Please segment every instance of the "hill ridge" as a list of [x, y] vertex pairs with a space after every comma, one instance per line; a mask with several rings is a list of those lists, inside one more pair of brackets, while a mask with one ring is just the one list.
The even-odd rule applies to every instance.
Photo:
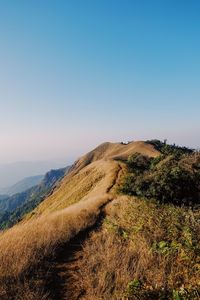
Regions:
[[[17, 225], [0, 235], [0, 297], [3, 292], [12, 295], [21, 292], [19, 299], [26, 299], [23, 294], [32, 295], [37, 299], [53, 300], [57, 299], [86, 300], [111, 299], [115, 300], [124, 299], [159, 299], [163, 297], [168, 300], [174, 299], [174, 295], [190, 295], [188, 299], [199, 299], [198, 282], [198, 270], [197, 266], [199, 246], [199, 210], [194, 210], [169, 204], [164, 205], [150, 199], [148, 201], [132, 196], [119, 194], [118, 189], [128, 169], [129, 156], [133, 155], [133, 159], [139, 157], [147, 162], [159, 163], [164, 156], [151, 145], [142, 141], [130, 143], [126, 145], [117, 143], [104, 143], [77, 160], [52, 193]], [[149, 165], [150, 170], [156, 166]], [[11, 300], [12, 298], [1, 298], [5, 300]], [[183, 159], [188, 159], [188, 153]], [[172, 156], [170, 152], [166, 155]]]
[[44, 213], [47, 214], [53, 211], [64, 208], [78, 201], [84, 201], [91, 197], [109, 192], [114, 191], [114, 187], [109, 190], [110, 187], [116, 179], [116, 175], [120, 167], [121, 169], [121, 176], [123, 176], [124, 169], [123, 160], [127, 159], [132, 154], [139, 152], [148, 156], [154, 157], [159, 155], [159, 153], [153, 146], [141, 141], [137, 142], [132, 142], [126, 145], [119, 143], [111, 143], [107, 142], [100, 145], [91, 151], [79, 158], [72, 166], [65, 177], [60, 181], [59, 185], [50, 196], [45, 199], [34, 211], [25, 217], [25, 220], [41, 215]]

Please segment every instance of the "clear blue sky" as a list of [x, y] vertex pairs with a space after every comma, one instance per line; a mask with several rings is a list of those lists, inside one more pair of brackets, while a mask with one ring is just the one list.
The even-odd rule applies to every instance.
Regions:
[[32, 0], [0, 0], [0, 137], [1, 143], [0, 162], [75, 157], [104, 141], [115, 141], [154, 138], [167, 139], [171, 142], [199, 147], [200, 145], [200, 1], [172, 0], [142, 0]]

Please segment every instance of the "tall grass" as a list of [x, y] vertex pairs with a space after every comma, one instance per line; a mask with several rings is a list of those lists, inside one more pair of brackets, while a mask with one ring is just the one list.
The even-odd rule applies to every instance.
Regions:
[[[0, 238], [0, 299], [45, 299], [49, 296], [42, 291], [43, 285], [42, 278], [38, 277], [41, 270], [41, 265], [45, 257], [52, 256], [55, 252], [58, 246], [67, 241], [68, 241], [80, 231], [94, 224], [101, 210], [101, 206], [108, 202], [110, 198], [107, 194], [101, 197], [91, 198], [89, 200], [75, 204], [70, 207], [65, 209], [34, 220], [30, 220], [23, 224], [20, 224], [6, 231], [1, 233]], [[37, 275], [37, 279], [33, 278]]]
[[82, 287], [86, 290], [85, 300], [109, 299], [174, 299], [189, 300], [200, 299], [200, 268], [199, 264], [200, 258], [200, 210], [195, 212], [183, 208], [179, 208], [172, 205], [159, 205], [153, 202], [147, 202], [133, 198], [122, 197], [119, 202], [112, 201], [107, 210], [108, 216], [105, 221], [101, 230], [92, 234], [91, 238], [85, 243], [83, 251], [84, 258], [81, 262], [79, 267], [82, 271]]

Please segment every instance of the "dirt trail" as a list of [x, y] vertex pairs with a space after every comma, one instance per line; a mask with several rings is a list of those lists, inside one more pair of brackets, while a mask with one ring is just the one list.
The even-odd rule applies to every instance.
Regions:
[[[48, 274], [47, 279], [47, 290], [50, 291], [50, 300], [77, 300], [82, 299], [85, 293], [84, 288], [81, 284], [82, 280], [81, 275], [82, 277], [81, 271], [79, 267], [81, 259], [84, 259], [82, 250], [84, 242], [88, 239], [91, 233], [99, 229], [105, 217], [105, 212], [104, 208], [109, 203], [105, 203], [100, 209], [100, 213], [94, 225], [81, 232], [64, 245], [56, 252], [56, 256], [54, 258], [50, 263], [51, 265], [51, 269]], [[115, 191], [115, 187], [119, 184], [120, 179], [123, 174], [123, 168], [120, 163], [112, 184], [108, 189], [107, 192], [111, 194]], [[109, 202], [113, 200], [107, 201]]]
[[108, 186], [107, 193], [111, 193], [116, 191], [115, 190], [116, 186], [118, 186], [122, 175], [123, 175], [124, 171], [123, 163], [122, 165], [119, 161], [118, 166], [118, 168], [115, 175], [113, 182], [109, 188]]
[[81, 273], [79, 266], [81, 260], [84, 259], [82, 250], [84, 242], [89, 238], [90, 234], [96, 230], [100, 227], [105, 216], [104, 216], [103, 207], [97, 221], [94, 225], [78, 234], [67, 243], [62, 246], [59, 250], [54, 258], [51, 262], [51, 269], [48, 274], [47, 279], [47, 283], [46, 287], [50, 294], [50, 300], [80, 300], [85, 293], [84, 288], [81, 284], [82, 280]]

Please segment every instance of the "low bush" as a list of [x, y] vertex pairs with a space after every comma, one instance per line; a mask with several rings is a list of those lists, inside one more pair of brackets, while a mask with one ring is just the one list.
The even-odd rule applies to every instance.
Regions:
[[172, 203], [178, 205], [195, 205], [200, 203], [200, 153], [183, 153], [178, 155], [177, 153], [166, 155], [162, 154], [158, 157], [154, 158], [150, 158], [137, 153], [127, 159], [128, 173], [124, 180], [120, 189], [121, 192], [129, 195], [134, 195], [150, 199], [155, 199], [163, 203]]
[[167, 144], [167, 140], [166, 140], [163, 142], [159, 140], [155, 139], [156, 140], [149, 140], [145, 142], [152, 145], [153, 145], [155, 149], [159, 151], [162, 155], [168, 155], [172, 154], [177, 157], [179, 157], [183, 155], [184, 154], [190, 154], [194, 153], [194, 149], [192, 149], [185, 147], [179, 146], [175, 144], [169, 145], [171, 144]]

